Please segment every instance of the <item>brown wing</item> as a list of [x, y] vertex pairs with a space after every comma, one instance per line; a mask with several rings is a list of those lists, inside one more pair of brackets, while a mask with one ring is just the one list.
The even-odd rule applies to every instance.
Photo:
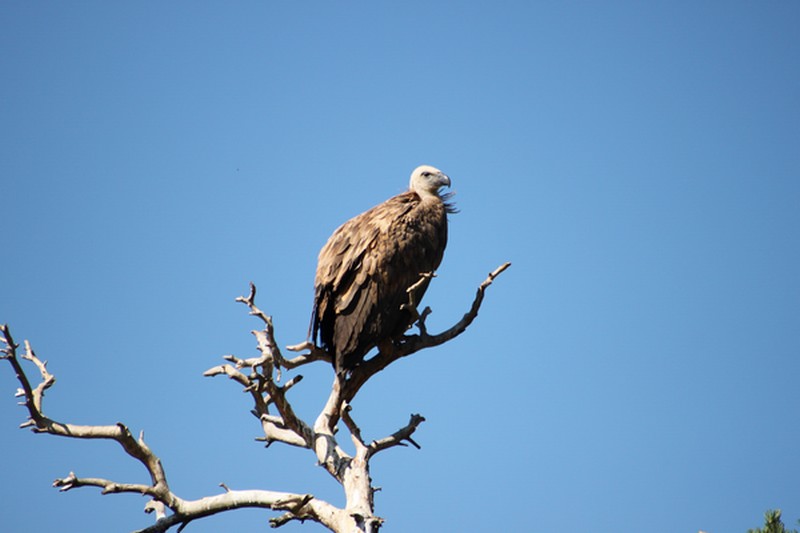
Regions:
[[[367, 352], [383, 340], [400, 335], [409, 327], [410, 316], [399, 308], [407, 299], [406, 289], [419, 280], [420, 274], [435, 270], [441, 262], [447, 239], [446, 206], [437, 198], [422, 199], [412, 191], [394, 197], [347, 222], [337, 229], [320, 252], [315, 282], [315, 305], [312, 323], [313, 335], [334, 357], [337, 370], [350, 369], [361, 361]], [[426, 286], [419, 289], [418, 300], [424, 293]]]

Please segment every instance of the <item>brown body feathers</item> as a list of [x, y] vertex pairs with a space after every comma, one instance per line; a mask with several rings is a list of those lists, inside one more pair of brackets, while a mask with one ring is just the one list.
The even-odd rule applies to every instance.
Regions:
[[[411, 325], [412, 315], [401, 307], [408, 299], [407, 289], [421, 279], [421, 275], [436, 270], [442, 259], [447, 240], [447, 213], [454, 211], [439, 195], [439, 188], [450, 184], [449, 178], [432, 167], [420, 167], [412, 173], [411, 190], [393, 197], [346, 222], [335, 231], [320, 252], [315, 281], [315, 299], [311, 333], [333, 357], [337, 373], [350, 370], [360, 363], [368, 352], [383, 341], [400, 337]], [[426, 280], [416, 293], [416, 302], [420, 301], [428, 285]]]

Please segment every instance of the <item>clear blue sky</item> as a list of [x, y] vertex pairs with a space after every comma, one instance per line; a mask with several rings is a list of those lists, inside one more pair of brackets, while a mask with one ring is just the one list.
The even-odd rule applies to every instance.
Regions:
[[[47, 415], [68, 422], [103, 424], [124, 421], [162, 457], [173, 489], [185, 499], [218, 493], [219, 486], [311, 492], [340, 504], [339, 490], [305, 450], [261, 446], [247, 396], [231, 381], [200, 376], [224, 354], [254, 355], [253, 320], [234, 299], [254, 280], [283, 345], [302, 341], [308, 327], [316, 253], [337, 224], [406, 188], [409, 172], [420, 163], [433, 164], [451, 175], [460, 212], [451, 218], [451, 239], [439, 276], [426, 297], [434, 330], [458, 320], [485, 274], [507, 259], [514, 264], [491, 289], [475, 325], [456, 341], [396, 364], [363, 390], [353, 409], [367, 439], [386, 436], [418, 412], [428, 418], [414, 437], [423, 447], [387, 451], [373, 463], [378, 513], [387, 519], [384, 531], [555, 531], [742, 532], [761, 523], [764, 510], [780, 506], [789, 525], [800, 519], [797, 386], [800, 361], [800, 2], [672, 2], [270, 2], [4, 3], [0, 9], [0, 190], [2, 209], [0, 321], [9, 323], [18, 340], [28, 338], [59, 379], [44, 404]], [[150, 524], [142, 498], [83, 489], [60, 495], [49, 483], [68, 473], [144, 482], [147, 474], [113, 443], [71, 441], [15, 429], [25, 416], [12, 396], [17, 384], [9, 366], [0, 361], [1, 530], [127, 531]], [[238, 511], [193, 524], [186, 531], [265, 531], [270, 512]], [[293, 393], [298, 412], [313, 419], [330, 384], [331, 369], [320, 364]], [[286, 526], [286, 531], [319, 531], [308, 524]]]

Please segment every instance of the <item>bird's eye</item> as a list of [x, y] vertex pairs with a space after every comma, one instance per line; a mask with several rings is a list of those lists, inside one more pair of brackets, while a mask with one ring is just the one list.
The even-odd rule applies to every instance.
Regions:
[[428, 177], [432, 174], [428, 171], [424, 171], [422, 174], [423, 177]]

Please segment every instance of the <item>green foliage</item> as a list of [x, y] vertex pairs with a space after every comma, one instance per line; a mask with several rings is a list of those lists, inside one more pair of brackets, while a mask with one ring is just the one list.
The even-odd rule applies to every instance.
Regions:
[[798, 533], [797, 529], [787, 530], [785, 527], [781, 519], [781, 509], [769, 510], [765, 512], [765, 523], [763, 528], [749, 529], [747, 533]]

